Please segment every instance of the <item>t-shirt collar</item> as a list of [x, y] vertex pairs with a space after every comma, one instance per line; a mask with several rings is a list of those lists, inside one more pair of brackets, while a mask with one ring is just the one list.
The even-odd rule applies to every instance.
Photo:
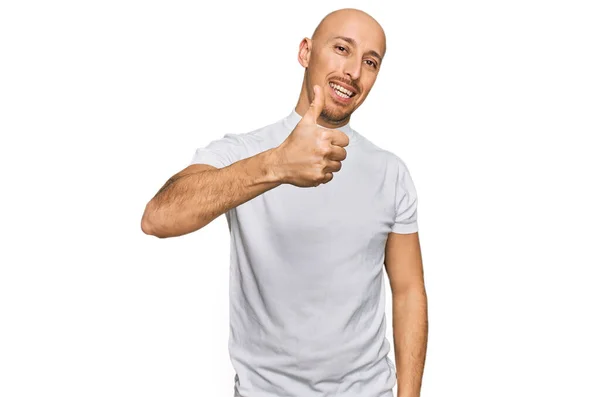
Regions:
[[[295, 127], [302, 118], [294, 109], [289, 116], [285, 118], [285, 121], [291, 129], [295, 128]], [[336, 128], [334, 128], [345, 133], [350, 139], [350, 143], [352, 143], [354, 136], [354, 132], [350, 126], [349, 122], [344, 125]], [[320, 126], [326, 128], [326, 127]]]

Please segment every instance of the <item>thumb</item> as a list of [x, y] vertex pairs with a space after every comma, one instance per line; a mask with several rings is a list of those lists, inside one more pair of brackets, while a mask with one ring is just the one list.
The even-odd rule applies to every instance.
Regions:
[[303, 121], [309, 122], [317, 125], [317, 121], [320, 116], [324, 106], [325, 100], [322, 88], [318, 85], [313, 86], [314, 96], [313, 100], [303, 118]]

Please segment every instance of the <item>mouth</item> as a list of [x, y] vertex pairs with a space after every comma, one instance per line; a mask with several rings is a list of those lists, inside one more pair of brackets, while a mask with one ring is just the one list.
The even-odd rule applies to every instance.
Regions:
[[350, 99], [356, 95], [356, 91], [352, 88], [345, 85], [342, 85], [338, 83], [329, 82], [329, 86], [331, 90], [334, 97], [340, 101], [345, 103], [350, 102]]

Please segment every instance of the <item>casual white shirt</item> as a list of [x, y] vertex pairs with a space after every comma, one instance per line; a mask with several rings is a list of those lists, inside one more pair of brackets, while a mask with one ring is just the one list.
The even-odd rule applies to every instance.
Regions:
[[[234, 397], [391, 397], [396, 380], [395, 364], [388, 357], [391, 347], [386, 337], [385, 292], [383, 281], [385, 246], [389, 233], [417, 233], [417, 194], [407, 166], [397, 155], [376, 146], [348, 125], [337, 128], [348, 135], [347, 156], [331, 181], [316, 187], [302, 188], [287, 184], [280, 185], [225, 213], [231, 236], [229, 352], [235, 372]], [[209, 164], [221, 168], [279, 145], [287, 138], [302, 117], [294, 112], [275, 123], [248, 133], [227, 134], [195, 152], [191, 163]]]

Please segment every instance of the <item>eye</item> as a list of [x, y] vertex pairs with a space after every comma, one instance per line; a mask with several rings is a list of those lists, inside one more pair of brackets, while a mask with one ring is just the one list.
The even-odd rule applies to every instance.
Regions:
[[347, 49], [343, 46], [336, 46], [336, 50], [337, 49], [343, 52], [346, 51], [347, 53]]
[[374, 61], [370, 60], [366, 60], [365, 62], [370, 66], [374, 68], [378, 67], [377, 66], [377, 65]]

